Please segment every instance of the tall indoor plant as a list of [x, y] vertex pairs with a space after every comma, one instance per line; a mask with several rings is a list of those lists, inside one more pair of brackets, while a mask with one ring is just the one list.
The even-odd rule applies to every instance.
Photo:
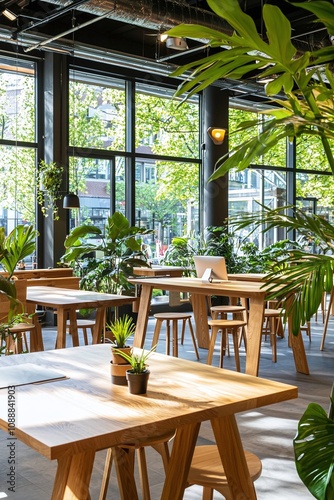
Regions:
[[[239, 80], [255, 74], [257, 78], [271, 78], [265, 89], [270, 105], [264, 113], [266, 117], [262, 129], [258, 129], [258, 120], [241, 123], [233, 133], [248, 129], [253, 130], [254, 134], [236, 147], [218, 161], [210, 180], [214, 180], [224, 175], [231, 169], [243, 170], [248, 167], [282, 140], [293, 140], [299, 136], [319, 136], [332, 173], [334, 174], [334, 159], [330, 141], [334, 139], [334, 80], [330, 64], [334, 58], [334, 48], [331, 44], [318, 50], [299, 52], [293, 43], [291, 25], [279, 7], [265, 3], [262, 12], [265, 37], [260, 35], [252, 18], [243, 12], [237, 0], [207, 0], [211, 9], [235, 30], [231, 35], [199, 25], [181, 25], [169, 30], [168, 36], [187, 37], [207, 41], [209, 46], [222, 49], [199, 60], [183, 66], [174, 71], [173, 76], [185, 76], [177, 92], [178, 96], [188, 93], [187, 97], [204, 89], [219, 79], [228, 78]], [[316, 216], [308, 216], [292, 206], [272, 210], [262, 207], [262, 213], [246, 215], [234, 222], [236, 228], [255, 224], [266, 228], [283, 227], [289, 230], [296, 230], [305, 237], [315, 239], [321, 252], [312, 254], [292, 247], [288, 256], [266, 276], [266, 285], [273, 286], [279, 281], [281, 288], [281, 296], [286, 297], [292, 294], [294, 298], [292, 305], [294, 319], [293, 333], [298, 335], [300, 327], [319, 307], [324, 291], [330, 291], [333, 286], [334, 264], [333, 250], [334, 228], [325, 220]], [[298, 468], [296, 455], [297, 468], [302, 481], [318, 500], [328, 500], [333, 498], [334, 470], [332, 443], [334, 434], [332, 425], [329, 432], [324, 431], [321, 449], [313, 446], [313, 441], [304, 440], [302, 454], [311, 452], [317, 461], [303, 459], [303, 466]], [[315, 17], [315, 21], [323, 23], [328, 31], [328, 36], [334, 35], [334, 5], [330, 2], [319, 0], [294, 4], [311, 12]], [[318, 407], [312, 406], [308, 408], [307, 423], [309, 435], [317, 434], [327, 425], [319, 420]], [[329, 460], [324, 459], [324, 453], [329, 453]], [[299, 429], [305, 424], [302, 416]], [[320, 475], [318, 465], [323, 468]], [[316, 474], [317, 485], [313, 480]]]
[[81, 276], [81, 288], [116, 294], [134, 294], [134, 287], [126, 279], [132, 275], [134, 266], [149, 266], [146, 256], [142, 251], [142, 236], [151, 234], [152, 230], [130, 225], [128, 220], [121, 212], [115, 212], [112, 216], [108, 217], [104, 233], [98, 227], [91, 225], [81, 225], [74, 228], [64, 242], [66, 251], [62, 258], [64, 263], [77, 268]]

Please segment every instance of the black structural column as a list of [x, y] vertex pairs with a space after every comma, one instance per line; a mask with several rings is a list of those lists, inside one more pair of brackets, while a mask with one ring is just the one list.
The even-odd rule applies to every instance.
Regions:
[[216, 87], [209, 87], [203, 91], [202, 105], [203, 141], [202, 139], [203, 157], [202, 185], [203, 199], [201, 200], [203, 209], [203, 226], [204, 228], [210, 225], [222, 225], [228, 215], [228, 179], [227, 175], [209, 183], [208, 179], [214, 171], [216, 163], [228, 150], [228, 134], [226, 134], [225, 139], [222, 145], [217, 145], [212, 142], [207, 132], [208, 127], [228, 128], [228, 112], [229, 106], [228, 91], [220, 89]]
[[[46, 52], [45, 55], [44, 78], [44, 101], [45, 105], [44, 118], [44, 158], [46, 163], [55, 162], [65, 167], [62, 190], [65, 194], [67, 184], [68, 166], [67, 146], [68, 142], [68, 70], [67, 57], [62, 55]], [[43, 244], [43, 254], [41, 259], [43, 267], [55, 267], [60, 258], [64, 252], [64, 241], [69, 230], [68, 215], [68, 210], [62, 208], [62, 200], [59, 204], [59, 220], [54, 221], [51, 213], [44, 219]]]

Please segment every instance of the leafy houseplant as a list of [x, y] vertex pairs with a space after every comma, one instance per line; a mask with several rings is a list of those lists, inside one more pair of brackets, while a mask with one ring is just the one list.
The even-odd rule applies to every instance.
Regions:
[[135, 328], [135, 324], [132, 318], [127, 315], [125, 315], [116, 319], [111, 323], [107, 323], [107, 327], [110, 331], [113, 337], [111, 349], [112, 355], [112, 360], [113, 364], [124, 364], [124, 358], [115, 352], [121, 350], [124, 352], [130, 353], [131, 349], [131, 346], [127, 345], [127, 340], [134, 334]]
[[131, 226], [127, 218], [121, 212], [116, 212], [107, 220], [104, 235], [100, 229], [92, 225], [82, 225], [73, 229], [65, 241], [66, 252], [62, 257], [62, 262], [72, 266], [77, 269], [81, 277], [80, 287], [84, 289], [116, 294], [122, 294], [135, 295], [135, 287], [128, 282], [127, 278], [133, 275], [133, 266], [144, 266], [149, 267], [146, 257], [142, 251], [142, 235], [152, 234], [152, 230]]
[[319, 404], [313, 403], [310, 404], [301, 418], [298, 425], [298, 431], [293, 443], [294, 444], [295, 460], [297, 471], [300, 477], [313, 496], [319, 500], [330, 500], [334, 498], [334, 464], [333, 462], [334, 450], [334, 387], [333, 385], [330, 397], [331, 402], [329, 411], [327, 415], [324, 409]]
[[63, 167], [55, 162], [46, 163], [44, 160], [40, 161], [37, 176], [37, 201], [41, 208], [42, 213], [46, 217], [48, 208], [51, 208], [54, 220], [59, 220], [57, 201], [61, 199], [61, 186], [63, 178], [64, 167]]
[[126, 375], [128, 383], [130, 393], [135, 394], [145, 394], [147, 391], [147, 385], [150, 372], [147, 367], [147, 363], [146, 362], [149, 356], [156, 350], [156, 346], [154, 346], [148, 351], [141, 350], [140, 353], [132, 351], [130, 354], [120, 351], [116, 350], [117, 353], [122, 357], [131, 365], [131, 369], [127, 370]]

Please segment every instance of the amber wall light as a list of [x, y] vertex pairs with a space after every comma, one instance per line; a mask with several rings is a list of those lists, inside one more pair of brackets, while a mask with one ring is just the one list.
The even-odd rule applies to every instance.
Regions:
[[207, 129], [207, 133], [214, 143], [214, 144], [218, 145], [222, 144], [225, 138], [225, 136], [227, 132], [227, 130], [223, 128], [213, 127], [211, 127]]

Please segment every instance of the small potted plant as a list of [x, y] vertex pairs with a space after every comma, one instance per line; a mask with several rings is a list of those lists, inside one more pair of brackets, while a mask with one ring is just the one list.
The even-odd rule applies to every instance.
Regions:
[[117, 385], [127, 385], [126, 375], [126, 371], [130, 366], [127, 360], [118, 353], [123, 352], [130, 355], [132, 347], [127, 344], [128, 339], [134, 334], [135, 328], [135, 324], [132, 318], [125, 314], [111, 323], [107, 323], [107, 328], [111, 333], [112, 337], [111, 344], [111, 374], [112, 382]]
[[156, 345], [148, 351], [142, 350], [139, 352], [133, 352], [132, 350], [130, 354], [120, 351], [119, 350], [119, 355], [125, 359], [132, 367], [126, 371], [126, 377], [128, 382], [129, 392], [132, 394], [146, 394], [147, 390], [147, 386], [150, 373], [150, 371], [148, 370], [146, 362], [151, 353], [155, 351]]

